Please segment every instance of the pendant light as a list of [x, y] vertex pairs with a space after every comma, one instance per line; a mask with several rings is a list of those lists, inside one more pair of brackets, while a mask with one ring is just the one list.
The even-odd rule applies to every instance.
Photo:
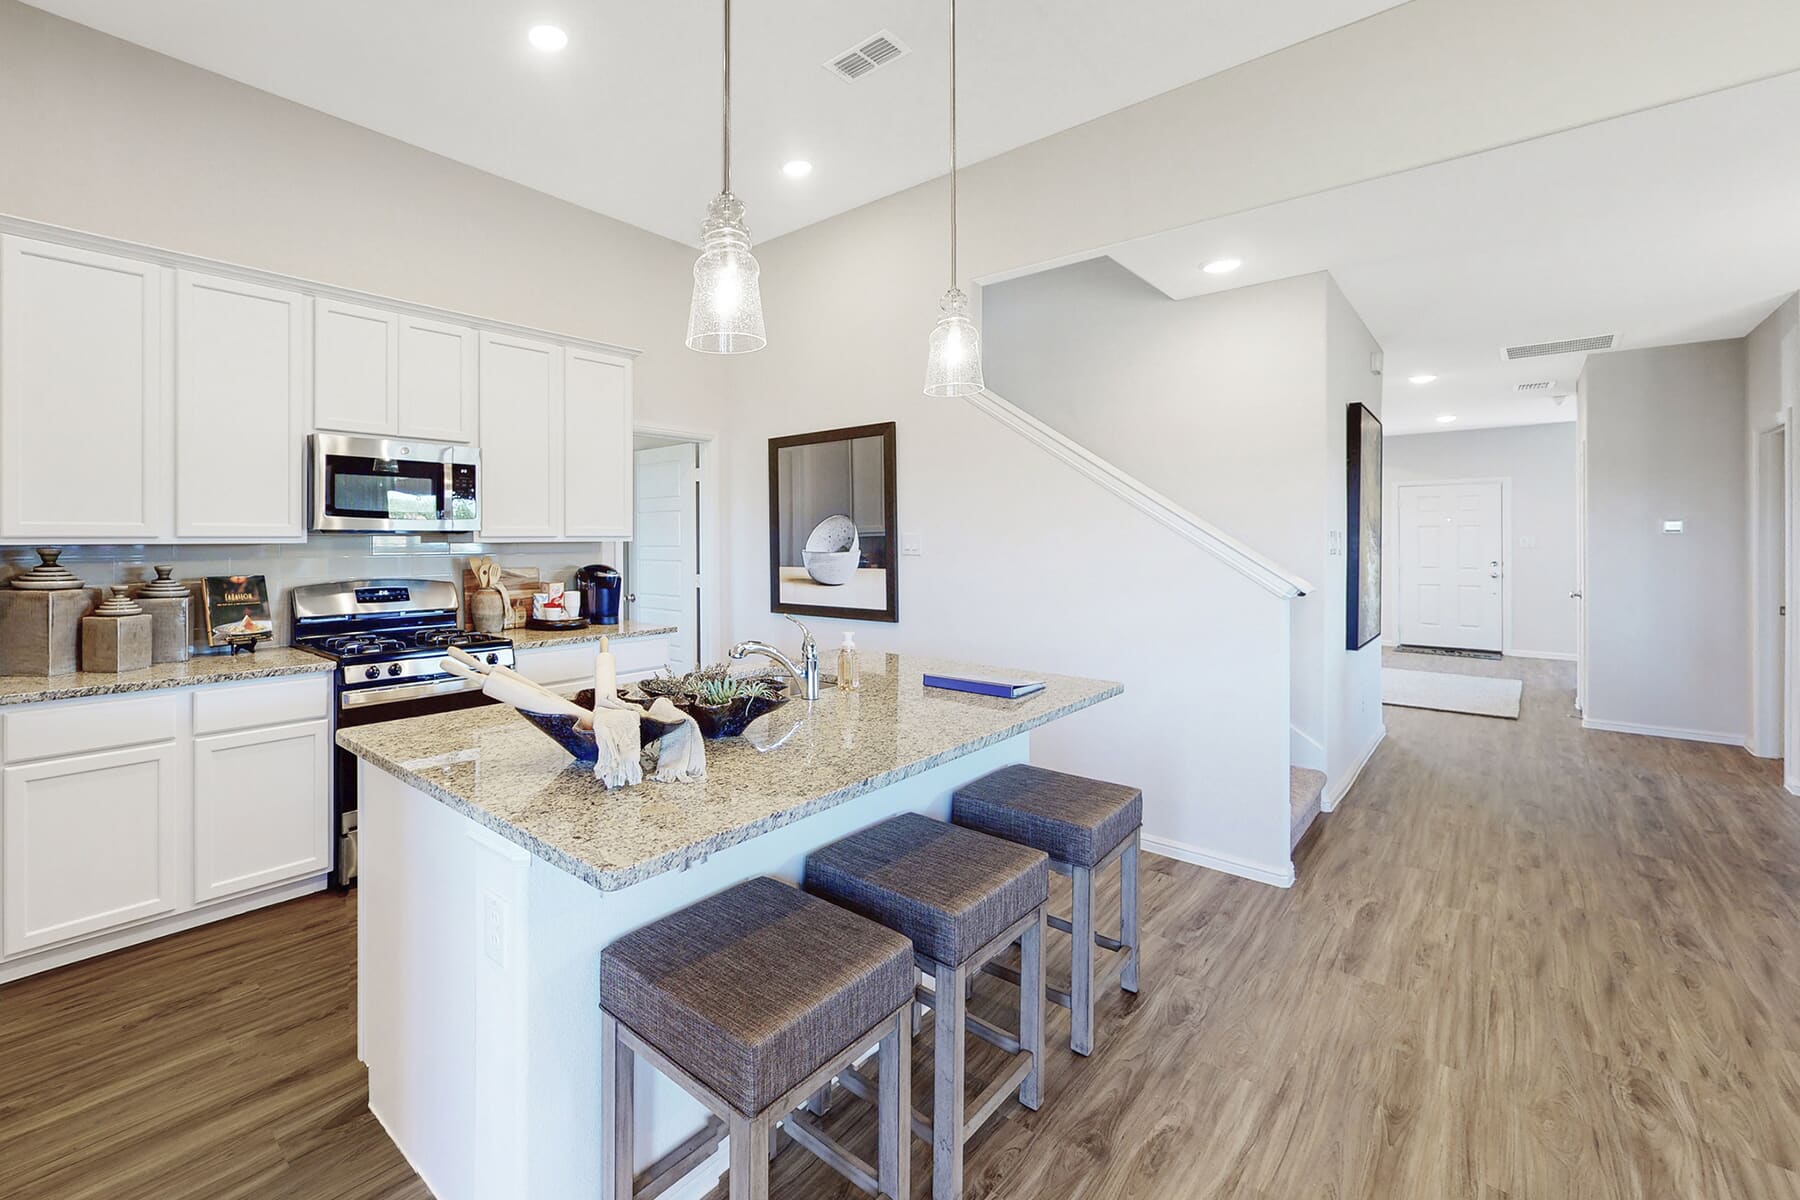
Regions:
[[929, 339], [926, 380], [924, 390], [925, 395], [951, 397], [972, 395], [984, 389], [979, 334], [968, 315], [968, 296], [958, 287], [957, 166], [957, 109], [956, 0], [950, 0], [950, 167], [951, 199], [949, 287], [939, 303], [939, 316]]
[[744, 222], [744, 205], [730, 190], [731, 138], [731, 0], [723, 0], [723, 144], [721, 192], [709, 204], [701, 235], [701, 252], [696, 262], [686, 341], [688, 348], [705, 353], [732, 354], [756, 351], [767, 345], [760, 292], [758, 263], [751, 252], [750, 234]]

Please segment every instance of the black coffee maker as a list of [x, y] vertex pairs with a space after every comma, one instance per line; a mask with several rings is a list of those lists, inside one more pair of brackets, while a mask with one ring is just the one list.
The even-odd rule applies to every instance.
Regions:
[[612, 567], [600, 563], [580, 567], [575, 574], [575, 585], [582, 597], [582, 611], [587, 615], [590, 624], [610, 626], [619, 624], [622, 586], [622, 575]]

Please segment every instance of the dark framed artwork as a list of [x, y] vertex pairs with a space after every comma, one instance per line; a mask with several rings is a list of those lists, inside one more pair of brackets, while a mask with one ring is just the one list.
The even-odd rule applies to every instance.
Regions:
[[898, 622], [898, 542], [896, 504], [896, 424], [892, 422], [769, 439], [770, 581], [771, 609], [776, 613]]
[[1382, 484], [1382, 426], [1378, 417], [1359, 402], [1347, 405], [1347, 483], [1348, 487], [1347, 566], [1347, 649], [1358, 650], [1380, 637], [1382, 622], [1381, 546], [1383, 505]]

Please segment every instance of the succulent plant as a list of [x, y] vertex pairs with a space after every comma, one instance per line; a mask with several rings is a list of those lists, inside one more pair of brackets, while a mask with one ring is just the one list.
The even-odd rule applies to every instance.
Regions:
[[690, 675], [677, 676], [671, 673], [657, 675], [640, 681], [637, 686], [644, 695], [651, 698], [666, 697], [677, 699], [687, 696], [690, 692]]
[[696, 684], [691, 693], [697, 703], [710, 707], [724, 706], [735, 701], [768, 697], [769, 690], [766, 684], [757, 680], [745, 680], [722, 673], [717, 675], [708, 675]]

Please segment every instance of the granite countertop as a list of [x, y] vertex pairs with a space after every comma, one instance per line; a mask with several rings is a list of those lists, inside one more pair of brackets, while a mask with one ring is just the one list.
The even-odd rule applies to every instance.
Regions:
[[145, 670], [121, 673], [81, 672], [51, 676], [0, 675], [0, 706], [136, 692], [277, 677], [329, 673], [334, 669], [333, 661], [305, 650], [266, 646], [251, 654], [225, 655], [198, 655], [182, 663], [157, 664]]
[[652, 625], [627, 620], [617, 625], [609, 626], [587, 626], [579, 629], [563, 630], [539, 630], [521, 627], [506, 630], [504, 634], [519, 650], [564, 643], [597, 642], [603, 637], [619, 641], [673, 634], [677, 627]]
[[616, 890], [694, 863], [731, 846], [1118, 695], [1122, 685], [1099, 680], [1034, 674], [1048, 685], [1043, 691], [1015, 701], [923, 688], [921, 676], [925, 671], [1013, 676], [1017, 674], [911, 655], [866, 656], [860, 691], [842, 694], [827, 685], [817, 703], [793, 700], [756, 721], [742, 738], [707, 742], [708, 777], [697, 784], [646, 783], [608, 793], [558, 745], [508, 707], [492, 706], [340, 730], [337, 744], [600, 890]]

